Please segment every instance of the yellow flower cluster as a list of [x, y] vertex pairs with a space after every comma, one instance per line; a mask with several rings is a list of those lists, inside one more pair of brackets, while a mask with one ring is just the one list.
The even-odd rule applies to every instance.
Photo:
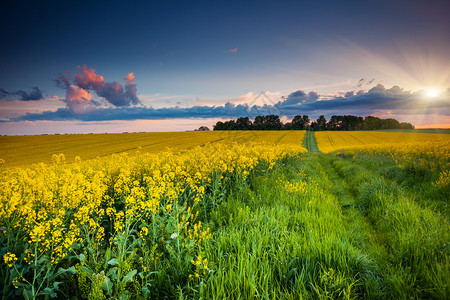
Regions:
[[13, 253], [7, 252], [9, 253], [6, 253], [3, 257], [4, 262], [9, 266], [7, 267], [12, 267], [17, 259], [16, 255]]
[[[85, 161], [78, 159], [70, 164], [65, 161], [64, 155], [53, 155], [53, 165], [37, 164], [30, 168], [8, 169], [0, 171], [0, 226], [8, 230], [0, 232], [1, 247], [23, 242], [20, 248], [26, 251], [23, 262], [17, 262], [17, 257], [9, 252], [2, 257], [6, 264], [18, 263], [29, 264], [34, 258], [46, 256], [54, 267], [70, 253], [85, 252], [89, 249], [118, 247], [122, 236], [133, 235], [151, 248], [153, 263], [162, 256], [162, 251], [173, 244], [193, 245], [197, 258], [195, 265], [203, 270], [208, 269], [207, 260], [199, 255], [204, 242], [211, 237], [211, 232], [198, 219], [199, 213], [203, 208], [203, 204], [214, 197], [216, 189], [220, 189], [232, 176], [234, 180], [245, 180], [256, 166], [261, 164], [269, 168], [273, 167], [276, 161], [286, 156], [306, 152], [301, 143], [270, 144], [262, 142], [254, 143], [233, 143], [227, 142], [197, 146], [185, 152], [138, 153], [133, 156], [126, 153]], [[145, 256], [145, 248], [139, 255]], [[11, 240], [19, 236], [21, 240]]]
[[324, 153], [329, 153], [341, 150], [350, 150], [363, 148], [382, 147], [382, 148], [403, 145], [423, 145], [431, 143], [449, 143], [449, 134], [420, 133], [408, 132], [387, 132], [365, 131], [319, 131], [315, 133], [316, 140], [319, 150]]
[[[191, 263], [196, 267], [196, 271], [194, 274], [195, 277], [199, 277], [199, 272], [203, 273], [203, 275], [205, 275], [207, 270], [208, 270], [208, 262], [207, 258], [203, 258], [201, 254], [199, 254], [196, 260], [191, 260]], [[191, 278], [194, 276], [190, 275]]]

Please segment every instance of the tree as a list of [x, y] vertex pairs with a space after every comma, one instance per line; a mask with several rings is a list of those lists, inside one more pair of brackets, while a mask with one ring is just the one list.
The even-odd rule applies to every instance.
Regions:
[[279, 130], [282, 128], [282, 124], [278, 115], [268, 115], [264, 117], [265, 130]]
[[325, 130], [326, 128], [327, 122], [325, 117], [323, 116], [325, 115], [321, 115], [317, 120], [317, 124], [316, 127], [317, 125], [317, 130]]
[[400, 129], [414, 129], [414, 126], [412, 124], [405, 122], [401, 122], [400, 125]]
[[304, 127], [304, 129], [308, 128], [310, 124], [310, 119], [308, 115], [304, 115], [302, 116]]
[[219, 121], [214, 125], [213, 126], [213, 130], [225, 130], [225, 127], [223, 122]]
[[228, 120], [230, 121], [223, 122], [219, 121], [213, 126], [213, 130], [235, 130], [237, 129], [236, 122], [235, 120]]
[[328, 123], [327, 124], [327, 129], [330, 130], [339, 130], [341, 126], [342, 122], [342, 118], [340, 116], [332, 115]]
[[206, 126], [203, 126], [199, 127], [200, 128], [193, 130], [196, 131], [210, 131], [210, 129]]
[[293, 118], [292, 123], [292, 129], [298, 130], [302, 130], [306, 128], [309, 124], [309, 116], [305, 115], [303, 115], [303, 117], [299, 115], [297, 115]]
[[257, 130], [264, 130], [264, 117], [262, 116], [258, 116], [256, 117], [255, 118], [255, 119], [253, 123], [253, 128]]
[[251, 130], [252, 128], [252, 123], [248, 117], [241, 117], [236, 120], [236, 124], [237, 130]]
[[363, 127], [364, 130], [374, 130], [381, 129], [381, 119], [376, 117], [370, 116], [368, 116], [364, 118]]

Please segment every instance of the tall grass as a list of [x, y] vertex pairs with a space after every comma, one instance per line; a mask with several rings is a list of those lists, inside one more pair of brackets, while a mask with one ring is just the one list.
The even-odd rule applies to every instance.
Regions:
[[345, 227], [341, 209], [335, 196], [326, 192], [324, 188], [327, 184], [327, 177], [320, 168], [317, 155], [301, 158], [291, 158], [279, 163], [274, 170], [265, 176], [252, 177], [248, 185], [236, 187], [229, 198], [213, 215], [214, 238], [205, 250], [214, 270], [214, 275], [206, 282], [202, 296], [214, 299], [262, 299], [342, 298], [347, 299], [362, 297], [382, 297], [384, 293], [383, 281], [373, 260], [355, 246], [354, 237]]
[[[450, 235], [448, 218], [444, 215], [433, 209], [416, 201], [415, 193], [411, 193], [411, 183], [405, 185], [382, 175], [388, 172], [393, 173], [393, 165], [385, 164], [380, 170], [365, 167], [374, 163], [374, 158], [363, 157], [354, 161], [342, 160], [334, 160], [334, 166], [350, 184], [355, 195], [360, 209], [372, 224], [385, 248], [385, 255], [381, 256], [379, 263], [384, 273], [388, 275], [390, 294], [397, 299], [405, 297], [446, 299], [450, 298], [450, 289], [447, 282], [450, 277], [450, 251], [449, 247]], [[423, 182], [429, 180], [421, 174], [410, 173], [403, 176], [414, 177], [417, 185], [423, 187]], [[429, 184], [427, 194], [436, 193], [436, 188]], [[400, 174], [406, 171], [398, 170]]]

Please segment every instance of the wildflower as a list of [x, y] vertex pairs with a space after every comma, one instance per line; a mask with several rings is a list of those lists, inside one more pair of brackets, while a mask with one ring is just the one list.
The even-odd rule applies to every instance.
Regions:
[[147, 236], [148, 232], [148, 228], [146, 227], [142, 227], [141, 230], [141, 235], [146, 236]]
[[17, 259], [16, 255], [13, 253], [7, 252], [3, 257], [4, 262], [9, 266], [7, 267], [12, 267]]

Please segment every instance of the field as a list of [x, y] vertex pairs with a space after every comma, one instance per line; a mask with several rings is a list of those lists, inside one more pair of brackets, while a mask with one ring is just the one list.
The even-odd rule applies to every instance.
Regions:
[[360, 299], [450, 298], [450, 234], [448, 200], [450, 196], [450, 144], [448, 135], [419, 133], [383, 132], [192, 132], [180, 133], [22, 137], [1, 137], [0, 157], [6, 160], [0, 175], [0, 241], [2, 298], [145, 299]]
[[6, 161], [5, 167], [25, 167], [35, 163], [52, 163], [51, 158], [53, 154], [64, 153], [67, 162], [74, 162], [77, 156], [84, 160], [127, 152], [133, 153], [138, 150], [143, 153], [154, 153], [166, 150], [173, 151], [182, 151], [190, 149], [196, 146], [211, 143], [249, 142], [288, 143], [297, 143], [304, 136], [302, 132], [291, 133], [283, 132], [272, 132], [268, 135], [263, 131], [241, 132], [186, 132], [160, 133], [138, 133], [104, 134], [58, 135], [30, 136], [0, 136], [0, 158]]
[[370, 148], [378, 145], [385, 148], [391, 146], [395, 147], [399, 145], [410, 144], [424, 145], [425, 144], [445, 142], [450, 142], [450, 135], [446, 134], [419, 133], [387, 132], [355, 131], [350, 132], [346, 131], [321, 131], [316, 133], [316, 137], [319, 149], [322, 153], [329, 153], [341, 150], [360, 149], [366, 147]]

